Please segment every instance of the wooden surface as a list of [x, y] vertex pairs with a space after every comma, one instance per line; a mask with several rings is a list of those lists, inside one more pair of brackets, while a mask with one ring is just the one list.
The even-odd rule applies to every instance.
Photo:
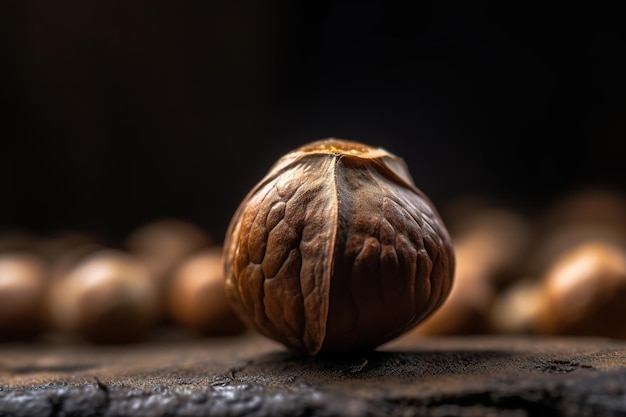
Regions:
[[351, 416], [626, 416], [626, 342], [601, 339], [483, 336], [439, 338], [403, 338], [383, 346], [376, 351], [313, 358], [297, 355], [262, 337], [248, 334], [232, 338], [195, 340], [172, 338], [126, 346], [89, 346], [78, 343], [0, 344], [0, 416]]

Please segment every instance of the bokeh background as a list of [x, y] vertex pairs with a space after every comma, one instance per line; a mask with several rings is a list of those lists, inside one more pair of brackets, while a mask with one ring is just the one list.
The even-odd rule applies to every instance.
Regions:
[[385, 147], [405, 159], [418, 185], [440, 206], [463, 194], [482, 194], [535, 211], [576, 186], [602, 183], [626, 189], [626, 72], [623, 16], [614, 4], [600, 2], [560, 5], [523, 3], [515, 7], [494, 2], [317, 1], [313, 2], [263, 1], [90, 1], [64, 0], [53, 2], [26, 0], [0, 3], [0, 25], [2, 32], [0, 166], [0, 229], [20, 228], [43, 234], [62, 229], [81, 229], [115, 242], [139, 225], [160, 217], [180, 217], [201, 225], [220, 240], [238, 203], [278, 157], [304, 142], [334, 136]]

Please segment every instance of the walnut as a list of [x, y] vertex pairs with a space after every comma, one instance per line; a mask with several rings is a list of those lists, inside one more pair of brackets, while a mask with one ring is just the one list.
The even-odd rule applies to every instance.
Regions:
[[224, 245], [225, 275], [228, 298], [240, 316], [250, 327], [294, 350], [313, 355], [324, 352], [375, 348], [405, 333], [416, 326], [441, 306], [450, 292], [453, 283], [455, 260], [450, 237], [442, 220], [432, 201], [415, 185], [403, 159], [383, 149], [341, 139], [327, 139], [309, 143], [286, 154], [273, 165], [267, 175], [251, 190], [238, 207], [228, 228]]

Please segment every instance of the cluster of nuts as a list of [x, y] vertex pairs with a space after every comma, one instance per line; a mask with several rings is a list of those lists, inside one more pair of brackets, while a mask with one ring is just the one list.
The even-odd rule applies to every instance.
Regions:
[[597, 188], [572, 192], [534, 215], [479, 198], [458, 200], [439, 210], [416, 185], [403, 159], [383, 149], [352, 141], [331, 138], [302, 145], [281, 157], [241, 201], [228, 227], [222, 247], [200, 229], [181, 220], [160, 220], [131, 232], [121, 248], [109, 248], [82, 234], [66, 234], [35, 243], [22, 235], [0, 235], [0, 338], [35, 337], [49, 331], [81, 337], [95, 343], [143, 341], [158, 325], [180, 325], [195, 335], [235, 335], [252, 328], [294, 350], [310, 355], [332, 351], [372, 349], [401, 336], [415, 337], [478, 334], [580, 335], [626, 338], [626, 253], [626, 196], [617, 190]]
[[236, 315], [225, 298], [222, 255], [222, 246], [214, 241], [212, 236], [194, 224], [180, 219], [161, 219], [143, 225], [130, 233], [122, 244], [116, 246], [106, 245], [93, 236], [77, 232], [66, 232], [44, 237], [36, 237], [22, 232], [0, 233], [0, 340], [38, 340], [51, 335], [81, 340], [91, 343], [126, 343], [150, 340], [159, 328], [180, 328], [193, 337], [233, 335], [244, 331], [245, 327]]
[[570, 191], [555, 199], [553, 203], [534, 213], [500, 205], [486, 199], [461, 199], [443, 210], [454, 242], [457, 262], [455, 285], [446, 303], [432, 316], [412, 332], [412, 336], [433, 336], [479, 334], [569, 335], [626, 338], [626, 281], [626, 195], [620, 190], [605, 186], [589, 186]]

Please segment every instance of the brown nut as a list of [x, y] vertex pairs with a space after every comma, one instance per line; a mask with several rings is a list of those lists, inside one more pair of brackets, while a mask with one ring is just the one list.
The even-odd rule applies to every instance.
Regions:
[[167, 307], [169, 315], [175, 323], [190, 331], [197, 336], [224, 336], [242, 333], [246, 328], [233, 309], [226, 296], [222, 253], [222, 245], [215, 245], [188, 257], [179, 266], [173, 274], [167, 293]]
[[195, 224], [179, 218], [163, 218], [146, 223], [130, 233], [124, 242], [124, 248], [144, 263], [149, 269], [153, 280], [159, 293], [161, 311], [159, 320], [163, 322], [170, 322], [172, 318], [167, 315], [166, 307], [167, 289], [174, 270], [184, 258], [212, 244], [213, 240], [209, 234]]
[[34, 255], [20, 252], [8, 252], [0, 256], [0, 340], [30, 338], [39, 334], [43, 328], [43, 305], [47, 282], [45, 264], [42, 259]]
[[312, 355], [327, 351], [372, 349], [403, 334], [420, 323], [444, 302], [453, 284], [454, 252], [448, 233], [440, 216], [430, 199], [416, 187], [403, 160], [383, 149], [341, 139], [328, 139], [310, 143], [287, 153], [272, 166], [269, 172], [247, 195], [234, 214], [225, 239], [225, 271], [228, 296], [241, 316], [252, 328], [292, 349]]
[[53, 328], [70, 335], [76, 335], [94, 343], [126, 343], [140, 340], [146, 337], [155, 325], [158, 314], [158, 293], [145, 265], [130, 255], [121, 251], [112, 249], [100, 249], [84, 258], [63, 277], [53, 281], [48, 300], [48, 308]]
[[562, 253], [547, 270], [542, 278], [542, 294], [541, 313], [536, 326], [538, 333], [549, 334], [594, 336], [626, 339], [626, 327], [622, 319], [626, 314], [626, 249], [611, 242], [597, 240], [582, 243]]

